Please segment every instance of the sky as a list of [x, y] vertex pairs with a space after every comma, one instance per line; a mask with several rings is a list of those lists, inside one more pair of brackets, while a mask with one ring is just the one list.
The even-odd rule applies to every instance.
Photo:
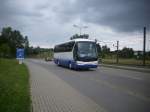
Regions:
[[116, 41], [119, 40], [119, 48], [128, 47], [132, 48], [135, 50], [142, 50], [143, 48], [142, 41], [143, 43], [143, 27], [146, 26], [147, 30], [147, 39], [146, 43], [147, 43], [146, 49], [150, 51], [150, 0], [0, 0], [0, 31], [4, 27], [10, 26], [14, 29], [21, 31], [22, 34], [28, 36], [31, 46], [38, 46], [47, 48], [52, 47], [57, 44], [63, 42], [68, 41], [71, 36], [75, 34], [79, 34], [79, 28], [73, 27], [73, 25], [77, 25], [82, 27], [87, 26], [87, 28], [82, 28], [81, 34], [89, 34], [90, 39], [95, 39], [99, 40], [100, 44], [109, 46], [112, 50], [116, 50]]

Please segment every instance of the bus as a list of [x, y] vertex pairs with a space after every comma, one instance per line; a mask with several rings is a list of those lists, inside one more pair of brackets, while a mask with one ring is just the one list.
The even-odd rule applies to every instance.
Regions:
[[98, 64], [98, 55], [96, 46], [96, 42], [94, 40], [86, 39], [73, 39], [75, 40], [71, 40], [67, 42], [57, 45], [54, 47], [54, 60], [55, 64], [67, 67], [71, 69], [83, 69], [81, 68], [85, 69], [92, 68], [97, 68]]

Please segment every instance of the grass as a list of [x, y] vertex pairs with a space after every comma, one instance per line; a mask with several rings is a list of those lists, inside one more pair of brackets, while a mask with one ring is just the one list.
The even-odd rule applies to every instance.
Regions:
[[30, 112], [30, 107], [31, 99], [30, 101], [29, 80], [29, 75], [27, 67], [24, 64], [20, 65], [18, 63], [15, 59], [0, 59], [0, 112]]
[[[143, 65], [143, 61], [142, 60], [130, 59], [119, 59], [119, 63], [117, 64], [124, 65], [137, 66], [142, 66]], [[111, 64], [116, 64], [116, 59], [102, 59], [102, 63]], [[150, 64], [150, 60], [146, 60], [146, 66], [148, 66], [149, 68]]]

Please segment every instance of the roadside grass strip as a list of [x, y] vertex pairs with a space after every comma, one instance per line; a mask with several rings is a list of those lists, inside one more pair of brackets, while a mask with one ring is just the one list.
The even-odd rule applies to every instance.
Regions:
[[17, 61], [14, 59], [0, 59], [0, 112], [30, 112], [30, 106], [31, 102], [30, 97], [29, 75], [27, 67], [23, 64], [19, 65]]

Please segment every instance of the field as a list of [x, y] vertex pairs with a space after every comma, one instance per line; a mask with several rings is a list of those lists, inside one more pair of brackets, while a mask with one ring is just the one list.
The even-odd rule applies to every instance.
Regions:
[[30, 112], [30, 107], [31, 99], [30, 101], [29, 80], [29, 75], [27, 67], [24, 64], [20, 65], [18, 63], [15, 59], [0, 59], [0, 112]]
[[[130, 59], [119, 59], [119, 63], [117, 64], [125, 65], [138, 66], [142, 66], [143, 65], [143, 61], [142, 60]], [[109, 64], [116, 64], [116, 59], [102, 59], [102, 63]], [[146, 60], [146, 66], [150, 66], [150, 60]]]

